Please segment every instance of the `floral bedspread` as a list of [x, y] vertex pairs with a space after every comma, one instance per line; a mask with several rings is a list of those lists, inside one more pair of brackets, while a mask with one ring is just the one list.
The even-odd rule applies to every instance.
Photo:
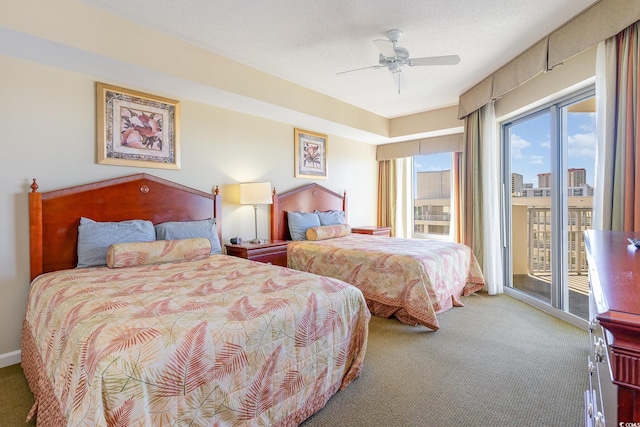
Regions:
[[372, 314], [386, 318], [394, 316], [404, 323], [413, 325], [421, 324], [435, 331], [440, 327], [435, 315], [456, 306], [463, 306], [459, 296], [470, 294], [484, 288], [484, 278], [475, 256], [468, 246], [456, 243], [428, 240], [392, 238], [359, 234], [352, 234], [342, 237], [319, 241], [295, 241], [288, 244], [287, 256], [289, 268], [339, 279], [358, 287], [364, 294]]
[[23, 329], [22, 365], [36, 401], [31, 415], [37, 412], [37, 424], [45, 426], [155, 426], [296, 425], [322, 407], [339, 388], [344, 388], [360, 374], [366, 349], [370, 315], [361, 291], [341, 281], [223, 255], [215, 255], [203, 260], [111, 269], [106, 267], [66, 270], [41, 275], [32, 282]]

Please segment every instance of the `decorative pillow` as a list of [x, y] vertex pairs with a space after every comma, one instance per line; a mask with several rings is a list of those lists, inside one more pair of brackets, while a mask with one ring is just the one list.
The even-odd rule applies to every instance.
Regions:
[[208, 238], [211, 244], [211, 254], [217, 254], [221, 253], [221, 245], [218, 236], [215, 219], [211, 218], [210, 219], [178, 222], [167, 222], [155, 225], [155, 231], [157, 240], [173, 240], [195, 238]]
[[326, 225], [345, 224], [345, 215], [344, 211], [338, 210], [332, 210], [321, 212], [316, 210], [315, 213], [319, 216], [320, 224], [324, 226]]
[[305, 234], [307, 229], [321, 225], [318, 215], [316, 213], [294, 212], [288, 212], [288, 224], [290, 233], [292, 240], [305, 240], [306, 238]]
[[351, 227], [346, 224], [336, 224], [333, 225], [314, 227], [307, 229], [306, 234], [306, 238], [309, 240], [323, 240], [332, 238], [341, 237], [345, 236], [351, 233]]
[[156, 240], [155, 231], [153, 225], [150, 221], [142, 220], [130, 220], [118, 222], [97, 222], [87, 218], [81, 217], [78, 229], [78, 242], [77, 251], [78, 261], [77, 268], [80, 268], [106, 265], [106, 259], [107, 251], [110, 245], [118, 243], [137, 242], [147, 242]]
[[193, 239], [169, 240], [161, 240], [149, 242], [120, 243], [109, 246], [106, 259], [108, 268], [117, 268], [171, 262], [201, 259], [210, 256], [211, 250], [211, 244], [209, 240], [205, 238], [191, 238]]

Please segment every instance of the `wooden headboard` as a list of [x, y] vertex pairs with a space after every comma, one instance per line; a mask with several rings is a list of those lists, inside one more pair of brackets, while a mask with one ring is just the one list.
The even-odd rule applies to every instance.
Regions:
[[134, 219], [148, 220], [156, 224], [169, 221], [184, 221], [216, 218], [218, 236], [221, 241], [221, 201], [217, 186], [213, 195], [147, 174], [141, 173], [133, 175], [42, 193], [37, 192], [38, 186], [34, 178], [29, 195], [30, 235], [30, 256], [31, 280], [42, 273], [64, 269], [73, 268], [77, 265], [77, 245], [80, 216], [99, 221], [118, 221]]
[[287, 212], [306, 212], [334, 210], [341, 210], [345, 212], [345, 221], [347, 217], [347, 197], [346, 190], [342, 196], [318, 184], [312, 183], [278, 195], [274, 189], [273, 198], [273, 203], [271, 206], [271, 239], [276, 240], [291, 240], [287, 218]]

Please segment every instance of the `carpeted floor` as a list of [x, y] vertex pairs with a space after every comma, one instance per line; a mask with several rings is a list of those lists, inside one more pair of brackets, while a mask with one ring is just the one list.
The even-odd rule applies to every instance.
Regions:
[[[586, 368], [588, 337], [586, 332], [505, 295], [493, 296], [480, 293], [463, 299], [466, 307], [453, 309], [439, 315], [441, 330], [432, 332], [421, 326], [413, 327], [404, 325], [393, 319], [372, 318], [368, 347], [363, 374], [346, 389], [335, 394], [323, 409], [303, 423], [304, 427], [346, 426], [351, 427], [368, 426], [422, 426], [426, 427], [459, 426], [505, 427], [550, 426], [577, 426], [582, 424], [583, 391], [589, 386]], [[22, 426], [33, 401], [19, 365], [0, 369], [0, 427]]]

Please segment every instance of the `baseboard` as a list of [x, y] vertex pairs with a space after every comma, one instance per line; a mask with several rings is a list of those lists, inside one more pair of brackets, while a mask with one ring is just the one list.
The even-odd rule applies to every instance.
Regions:
[[21, 350], [17, 350], [9, 353], [0, 354], [0, 368], [6, 367], [12, 365], [17, 364], [21, 362]]

